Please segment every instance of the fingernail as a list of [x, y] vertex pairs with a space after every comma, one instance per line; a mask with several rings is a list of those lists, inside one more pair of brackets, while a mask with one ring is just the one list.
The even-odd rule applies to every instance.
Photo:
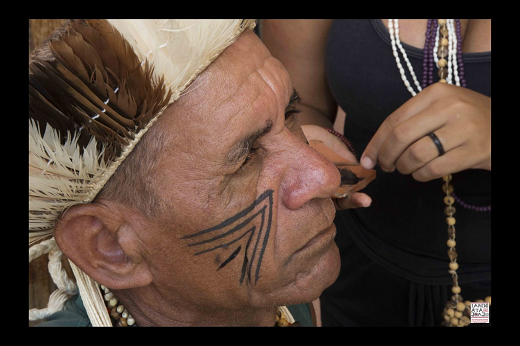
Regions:
[[373, 168], [373, 162], [369, 157], [365, 156], [361, 158], [361, 164], [365, 169], [369, 169]]

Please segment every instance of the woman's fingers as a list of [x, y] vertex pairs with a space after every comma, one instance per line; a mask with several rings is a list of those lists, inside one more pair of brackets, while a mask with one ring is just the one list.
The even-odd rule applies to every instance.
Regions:
[[372, 198], [364, 193], [356, 192], [345, 198], [333, 198], [336, 209], [337, 210], [351, 209], [355, 208], [364, 207], [368, 207], [372, 204]]
[[[470, 168], [477, 168], [490, 169], [491, 143], [490, 139], [491, 123], [490, 98], [472, 91], [450, 85], [442, 85], [438, 83], [425, 89], [415, 97], [400, 107], [385, 120], [367, 146], [361, 158], [361, 164], [366, 168], [373, 168], [377, 162], [384, 171], [390, 172], [396, 169], [403, 174], [411, 174], [419, 180], [424, 181], [441, 176], [443, 172], [450, 173]], [[439, 144], [445, 154], [440, 157]], [[432, 140], [429, 133], [434, 133], [437, 137]], [[438, 144], [434, 143], [438, 139]]]

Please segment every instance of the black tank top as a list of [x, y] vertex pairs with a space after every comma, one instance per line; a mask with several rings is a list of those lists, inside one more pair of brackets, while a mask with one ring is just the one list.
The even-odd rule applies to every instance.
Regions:
[[[424, 183], [415, 181], [411, 175], [403, 175], [397, 172], [385, 173], [377, 167], [377, 178], [364, 190], [373, 200], [371, 207], [337, 212], [336, 223], [347, 230], [339, 231], [336, 239], [341, 249], [341, 232], [349, 232], [361, 249], [377, 263], [397, 274], [414, 281], [427, 284], [450, 284], [452, 279], [447, 272], [447, 225], [445, 221], [442, 183], [440, 179]], [[412, 97], [402, 81], [393, 55], [388, 31], [380, 19], [365, 20], [336, 20], [332, 25], [328, 39], [326, 55], [326, 72], [331, 91], [338, 104], [346, 113], [344, 132], [360, 155], [385, 118]], [[460, 283], [476, 280], [490, 279], [491, 247], [491, 212], [479, 212], [467, 210], [456, 204], [456, 234]], [[454, 192], [467, 203], [482, 206], [491, 204], [491, 172], [483, 170], [468, 170], [453, 175]], [[463, 53], [466, 87], [491, 97], [491, 52], [477, 53]], [[422, 77], [423, 50], [402, 43], [419, 81]]]

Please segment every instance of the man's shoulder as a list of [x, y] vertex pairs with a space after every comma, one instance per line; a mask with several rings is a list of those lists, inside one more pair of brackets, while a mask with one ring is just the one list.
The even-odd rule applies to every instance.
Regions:
[[287, 306], [287, 307], [295, 320], [299, 322], [301, 326], [306, 327], [313, 327], [314, 325], [312, 321], [312, 318], [310, 306], [309, 302], [304, 304], [293, 305]]
[[37, 327], [92, 327], [81, 298], [78, 294], [70, 298], [65, 304], [64, 310], [56, 312], [45, 318], [43, 322], [37, 325]]

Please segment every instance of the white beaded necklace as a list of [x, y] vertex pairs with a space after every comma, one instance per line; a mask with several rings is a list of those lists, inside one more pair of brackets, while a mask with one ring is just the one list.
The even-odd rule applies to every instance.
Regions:
[[[414, 96], [422, 90], [411, 64], [404, 49], [401, 44], [399, 37], [399, 19], [388, 19], [388, 26], [393, 52], [401, 77], [408, 91]], [[455, 79], [455, 84], [460, 87], [460, 79], [458, 74], [457, 53], [457, 39], [455, 31], [454, 19], [447, 19], [447, 26], [449, 38], [448, 45], [448, 54], [447, 65], [448, 75], [445, 81], [449, 84], [453, 84], [453, 79]], [[439, 36], [440, 26], [438, 26], [436, 34], [435, 45], [433, 51], [433, 57], [438, 69], [439, 67], [439, 59], [437, 53], [439, 46]], [[401, 63], [399, 55], [399, 50], [402, 54], [414, 83], [417, 88], [417, 91], [414, 90], [406, 75], [405, 70]]]

